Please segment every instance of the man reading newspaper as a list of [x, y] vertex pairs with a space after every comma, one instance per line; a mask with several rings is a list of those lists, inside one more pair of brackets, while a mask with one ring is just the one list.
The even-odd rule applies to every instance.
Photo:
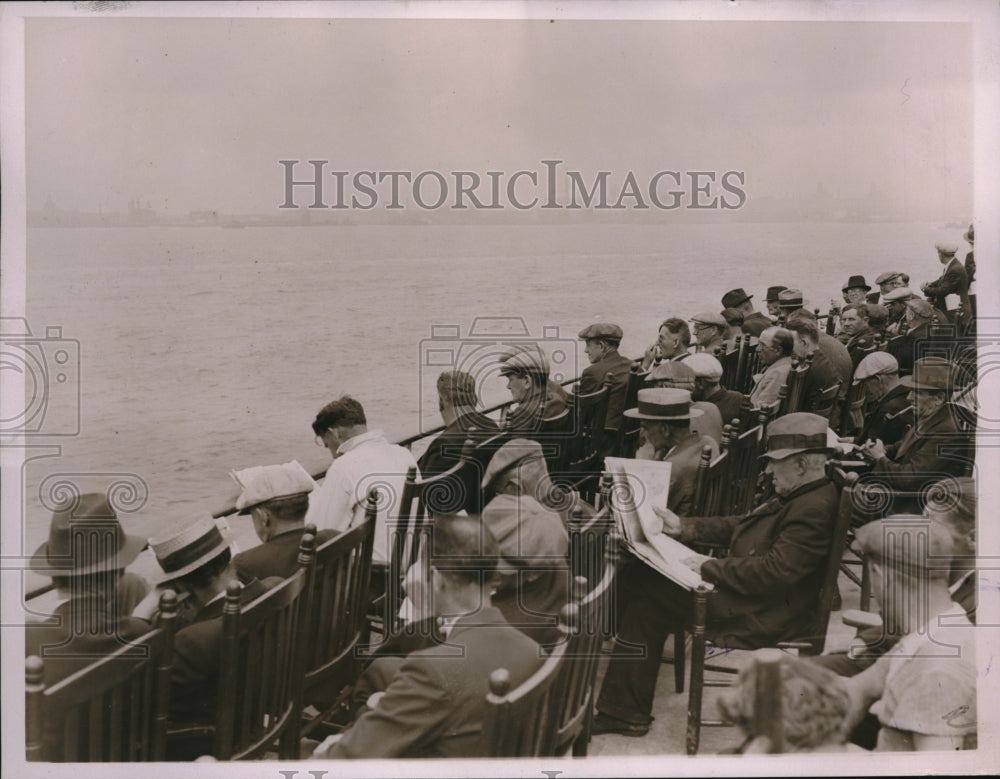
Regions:
[[[797, 637], [811, 630], [814, 608], [833, 534], [838, 498], [836, 489], [826, 476], [824, 468], [828, 452], [826, 419], [810, 413], [792, 413], [773, 421], [768, 428], [766, 469], [773, 479], [775, 495], [744, 516], [679, 518], [670, 511], [653, 506], [665, 534], [682, 542], [729, 547], [726, 558], [710, 558], [690, 552], [681, 561], [716, 589], [708, 599], [706, 636], [718, 646], [750, 649]], [[599, 698], [593, 732], [640, 736], [647, 734], [660, 659], [667, 636], [691, 623], [689, 590], [641, 561], [633, 559], [624, 564], [621, 574], [621, 603], [626, 606], [616, 638], [616, 647]]]

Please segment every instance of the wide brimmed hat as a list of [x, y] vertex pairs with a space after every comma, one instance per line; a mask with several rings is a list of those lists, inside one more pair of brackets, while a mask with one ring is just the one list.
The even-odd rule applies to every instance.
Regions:
[[626, 416], [633, 418], [664, 421], [690, 419], [702, 416], [704, 412], [700, 409], [691, 407], [691, 394], [688, 390], [669, 388], [651, 388], [639, 390], [637, 396], [637, 407], [623, 411]]
[[150, 539], [149, 543], [164, 574], [156, 583], [162, 583], [181, 577], [195, 570], [224, 552], [229, 546], [233, 536], [227, 528], [224, 532], [213, 517], [206, 514], [173, 534], [159, 539]]
[[803, 305], [803, 299], [802, 292], [797, 289], [792, 289], [786, 288], [778, 293], [777, 299], [780, 308], [801, 308]]
[[867, 283], [863, 275], [851, 275], [845, 285], [842, 288], [842, 292], [852, 288], [862, 288], [867, 292], [872, 288]]
[[736, 288], [725, 293], [721, 301], [723, 308], [734, 308], [752, 299], [753, 295], [747, 294], [743, 288]]
[[769, 286], [765, 298], [766, 302], [775, 302], [779, 300], [779, 293], [787, 289], [787, 287], [782, 285]]
[[939, 391], [946, 391], [951, 389], [950, 373], [952, 364], [944, 358], [935, 356], [929, 356], [918, 359], [914, 362], [912, 374], [901, 378], [900, 383], [904, 386], [916, 389]]
[[278, 465], [258, 466], [230, 472], [230, 476], [241, 486], [242, 492], [236, 501], [236, 507], [241, 515], [249, 514], [255, 506], [267, 501], [311, 492], [315, 487], [315, 482], [298, 462], [294, 460], [288, 463]]
[[796, 412], [779, 417], [769, 424], [767, 430], [767, 452], [761, 456], [779, 461], [795, 454], [810, 453], [829, 453], [833, 451], [828, 442], [828, 420], [818, 415], [806, 412]]
[[79, 497], [64, 509], [53, 512], [48, 540], [39, 546], [29, 562], [29, 569], [48, 576], [77, 576], [123, 569], [129, 565], [147, 545], [146, 539], [125, 533], [105, 494], [87, 493]]
[[621, 327], [613, 323], [596, 323], [590, 325], [582, 330], [578, 336], [578, 340], [587, 340], [598, 339], [612, 342], [618, 345], [623, 337], [623, 331]]

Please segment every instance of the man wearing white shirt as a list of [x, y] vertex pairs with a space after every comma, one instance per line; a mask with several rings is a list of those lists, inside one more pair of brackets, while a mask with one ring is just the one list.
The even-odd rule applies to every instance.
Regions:
[[[403, 447], [388, 442], [381, 430], [368, 431], [364, 409], [358, 401], [348, 396], [344, 396], [322, 407], [312, 425], [319, 443], [329, 449], [334, 459], [321, 485], [310, 494], [305, 524], [315, 524], [318, 530], [343, 531], [362, 522], [369, 491], [375, 487], [379, 493], [372, 564], [383, 566], [387, 564], [389, 547], [386, 519], [398, 514], [398, 506], [408, 469], [417, 465], [411, 453]], [[373, 582], [379, 578], [373, 574]]]

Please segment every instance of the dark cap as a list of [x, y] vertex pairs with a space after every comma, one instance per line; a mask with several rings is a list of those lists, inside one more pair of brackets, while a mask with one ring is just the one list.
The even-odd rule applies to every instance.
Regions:
[[722, 306], [725, 308], [734, 308], [751, 299], [753, 296], [746, 293], [743, 288], [736, 288], [726, 293], [722, 298]]
[[623, 336], [623, 331], [617, 324], [609, 323], [595, 323], [581, 330], [577, 339], [586, 340], [598, 339], [608, 341], [616, 344], [620, 343]]

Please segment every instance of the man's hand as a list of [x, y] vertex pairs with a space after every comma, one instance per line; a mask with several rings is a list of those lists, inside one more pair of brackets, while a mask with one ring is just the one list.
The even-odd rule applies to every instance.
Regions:
[[[171, 586], [160, 585], [150, 590], [140, 603], [133, 609], [132, 616], [152, 623], [158, 612], [160, 598], [165, 591], [170, 590], [175, 590], [175, 587]], [[189, 597], [189, 593], [185, 592], [183, 593], [177, 593], [177, 599], [178, 605], [182, 603]]]
[[655, 506], [651, 506], [656, 514], [663, 522], [662, 532], [667, 535], [673, 538], [678, 538], [681, 536], [682, 526], [680, 519], [674, 512], [667, 508], [661, 509]]
[[338, 733], [327, 737], [324, 741], [315, 748], [311, 756], [312, 759], [319, 759], [328, 757], [329, 750], [343, 737], [344, 733]]
[[701, 568], [703, 563], [711, 558], [705, 555], [696, 554], [682, 559], [681, 562], [686, 566], [696, 573], [701, 574]]
[[875, 441], [868, 441], [861, 447], [860, 451], [867, 457], [874, 461], [884, 458], [886, 455], [886, 450], [883, 443], [880, 439]]

